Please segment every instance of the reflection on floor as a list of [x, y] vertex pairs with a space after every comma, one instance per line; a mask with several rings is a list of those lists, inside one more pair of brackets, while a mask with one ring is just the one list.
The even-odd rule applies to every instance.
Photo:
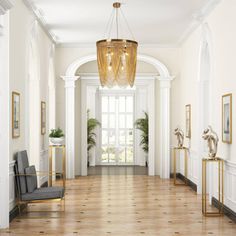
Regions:
[[89, 167], [88, 170], [88, 175], [148, 175], [148, 168], [143, 166], [97, 166], [95, 167]]
[[[178, 187], [173, 185], [173, 179], [161, 179], [157, 176], [132, 175], [103, 175], [101, 176], [89, 176], [67, 181], [66, 209], [64, 213], [57, 213], [56, 217], [52, 218], [50, 217], [52, 213], [38, 213], [40, 217], [36, 219], [28, 217], [14, 219], [10, 226], [10, 229], [0, 231], [0, 236], [13, 235], [22, 235], [27, 236], [44, 235], [69, 236], [73, 235], [90, 236], [104, 236], [108, 235], [117, 236], [137, 236], [141, 235], [156, 236], [173, 236], [177, 235], [186, 236], [204, 236], [208, 235], [223, 236], [236, 236], [236, 224], [226, 217], [219, 217], [207, 218], [202, 216], [201, 207], [201, 195], [197, 195], [190, 187], [184, 186]], [[45, 208], [49, 210], [55, 209], [59, 210], [61, 206], [52, 206], [52, 203], [38, 205], [31, 208]]]

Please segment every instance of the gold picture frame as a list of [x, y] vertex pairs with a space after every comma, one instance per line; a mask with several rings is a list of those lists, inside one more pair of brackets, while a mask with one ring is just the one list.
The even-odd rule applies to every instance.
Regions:
[[46, 134], [46, 102], [42, 101], [41, 102], [41, 134], [44, 135]]
[[185, 114], [186, 122], [185, 120], [186, 124], [185, 124], [186, 126], [186, 135], [184, 135], [188, 138], [191, 138], [191, 105], [189, 104], [188, 103], [185, 107]]
[[20, 93], [16, 92], [12, 92], [12, 138], [16, 138], [20, 137]]
[[232, 93], [230, 93], [222, 96], [222, 142], [225, 143], [231, 144], [232, 142]]

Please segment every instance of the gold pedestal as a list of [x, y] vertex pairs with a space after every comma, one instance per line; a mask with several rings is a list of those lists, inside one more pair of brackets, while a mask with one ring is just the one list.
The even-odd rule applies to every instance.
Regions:
[[[182, 186], [180, 185], [184, 186], [188, 185], [187, 172], [188, 174], [188, 165], [187, 154], [188, 148], [184, 147], [174, 147], [173, 152], [174, 150], [173, 154], [174, 152], [174, 185], [175, 185]], [[185, 164], [184, 169], [185, 179], [184, 183], [177, 183], [176, 180], [176, 152], [181, 150], [184, 150], [185, 155], [184, 153], [185, 162], [184, 160]]]
[[[207, 158], [202, 159], [202, 212], [204, 216], [222, 216], [223, 214], [224, 193], [224, 160], [220, 158], [217, 157], [213, 159]], [[219, 210], [216, 212], [211, 212], [207, 210], [207, 167], [207, 163], [218, 163], [218, 192]]]
[[[65, 187], [66, 171], [66, 164], [65, 160], [66, 162], [65, 149], [65, 145], [50, 145], [49, 148], [49, 172], [52, 173], [52, 160], [53, 148], [55, 152], [56, 149], [61, 149], [62, 151], [62, 159], [63, 157], [62, 163], [63, 167], [62, 165], [63, 173], [62, 172], [63, 176], [63, 186]], [[52, 186], [52, 175], [50, 175], [49, 178], [49, 186]]]

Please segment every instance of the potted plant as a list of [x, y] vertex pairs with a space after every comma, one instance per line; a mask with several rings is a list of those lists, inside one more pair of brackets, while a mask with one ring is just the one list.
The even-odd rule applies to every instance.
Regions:
[[88, 167], [89, 165], [89, 153], [92, 148], [96, 146], [96, 133], [94, 131], [97, 127], [98, 126], [102, 125], [101, 124], [98, 120], [94, 118], [90, 118], [89, 115], [89, 110], [87, 110], [87, 145], [88, 161]]
[[[141, 140], [140, 144], [142, 147], [143, 151], [147, 154], [149, 149], [149, 144], [148, 140], [149, 132], [149, 127], [148, 114], [145, 112], [144, 111], [145, 116], [144, 118], [140, 118], [136, 120], [134, 126], [135, 124], [136, 129], [139, 129], [141, 132]], [[146, 159], [146, 165], [148, 164]]]
[[49, 135], [50, 141], [52, 143], [55, 145], [59, 145], [63, 144], [64, 139], [64, 135], [62, 129], [59, 128], [59, 127], [56, 129], [51, 129], [51, 131]]

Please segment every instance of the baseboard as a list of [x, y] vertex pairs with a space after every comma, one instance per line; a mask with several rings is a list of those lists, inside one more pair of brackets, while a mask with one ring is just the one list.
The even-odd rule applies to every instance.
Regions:
[[[10, 222], [19, 215], [19, 209], [17, 205], [10, 211], [9, 216], [9, 222]], [[21, 211], [22, 211], [27, 207], [24, 205], [19, 206], [21, 207]]]
[[[225, 205], [223, 205], [223, 211], [224, 215], [225, 215], [231, 219], [232, 221], [236, 222], [236, 212], [233, 211]], [[218, 210], [220, 206], [220, 205], [218, 200], [214, 197], [212, 197], [212, 205], [216, 207]]]
[[43, 183], [40, 187], [48, 187], [48, 181], [47, 181]]
[[[197, 192], [197, 185], [189, 179], [187, 179], [188, 185], [189, 186], [196, 192]], [[185, 176], [180, 173], [176, 173], [176, 177], [182, 180], [183, 181], [185, 181]], [[173, 178], [174, 176], [174, 175], [172, 172], [170, 175], [170, 178]]]

